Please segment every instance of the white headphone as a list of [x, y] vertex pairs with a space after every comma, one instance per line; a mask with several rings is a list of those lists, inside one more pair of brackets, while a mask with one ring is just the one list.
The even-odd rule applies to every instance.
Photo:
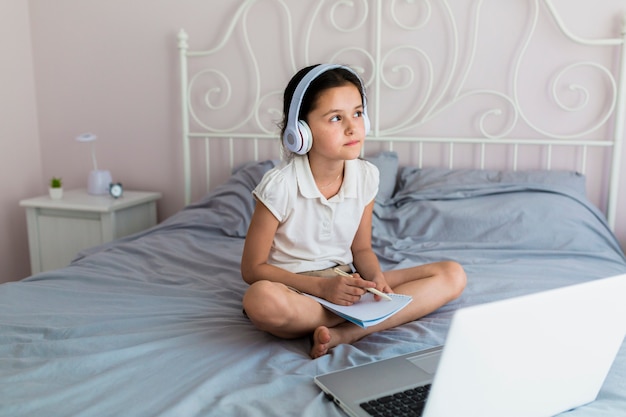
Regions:
[[363, 118], [366, 136], [370, 129], [370, 122], [367, 113], [365, 90], [363, 82], [357, 73], [352, 69], [343, 65], [327, 64], [320, 64], [309, 71], [298, 84], [295, 90], [290, 104], [287, 122], [283, 136], [283, 145], [290, 151], [300, 155], [304, 155], [311, 149], [312, 143], [312, 136], [310, 128], [304, 120], [298, 120], [298, 117], [304, 96], [308, 88], [312, 81], [325, 72], [333, 69], [340, 68], [347, 70], [354, 74], [360, 82], [360, 89], [362, 93], [363, 111]]

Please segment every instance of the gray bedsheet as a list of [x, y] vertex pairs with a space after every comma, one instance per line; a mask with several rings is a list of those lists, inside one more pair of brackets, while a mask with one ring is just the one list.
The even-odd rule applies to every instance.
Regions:
[[[250, 190], [273, 162], [246, 165], [215, 192], [148, 231], [84, 252], [69, 267], [36, 275], [20, 282], [0, 285], [0, 417], [38, 416], [339, 416], [344, 415], [314, 386], [313, 375], [444, 343], [451, 315], [458, 308], [626, 272], [626, 259], [600, 214], [584, 197], [584, 177], [573, 173], [498, 173], [494, 172], [399, 169], [395, 193], [377, 202], [374, 223], [374, 244], [384, 268], [395, 268], [444, 259], [455, 259], [465, 266], [469, 282], [462, 297], [421, 320], [365, 338], [354, 345], [342, 345], [318, 360], [309, 359], [307, 339], [284, 341], [258, 331], [241, 313], [241, 299], [246, 287], [238, 271], [243, 241], [253, 206]], [[597, 401], [567, 415], [592, 416], [622, 415], [626, 409], [626, 348], [622, 348]]]

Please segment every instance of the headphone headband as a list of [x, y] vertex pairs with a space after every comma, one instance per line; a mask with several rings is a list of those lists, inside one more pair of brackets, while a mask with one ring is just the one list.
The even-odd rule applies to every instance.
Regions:
[[311, 147], [312, 141], [310, 130], [304, 121], [298, 118], [303, 99], [306, 92], [312, 81], [325, 72], [334, 69], [341, 68], [353, 73], [360, 83], [360, 89], [363, 105], [363, 114], [365, 125], [366, 135], [369, 130], [369, 120], [367, 116], [366, 106], [365, 87], [359, 75], [352, 69], [346, 66], [335, 64], [320, 64], [309, 71], [297, 85], [291, 100], [288, 114], [287, 123], [283, 137], [283, 142], [286, 148], [295, 153], [300, 154], [306, 154]]

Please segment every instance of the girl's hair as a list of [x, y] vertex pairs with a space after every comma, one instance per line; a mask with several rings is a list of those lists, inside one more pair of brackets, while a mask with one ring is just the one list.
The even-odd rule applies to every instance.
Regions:
[[[314, 79], [309, 85], [303, 97], [298, 116], [298, 120], [306, 120], [309, 113], [313, 108], [321, 93], [332, 88], [344, 86], [348, 84], [352, 84], [356, 86], [361, 94], [362, 99], [366, 94], [362, 89], [362, 84], [358, 77], [350, 71], [344, 68], [338, 67], [324, 72]], [[279, 126], [281, 130], [281, 141], [287, 125], [290, 105], [296, 88], [298, 84], [308, 72], [320, 64], [304, 67], [294, 75], [289, 82], [284, 92], [283, 101], [283, 119]], [[290, 152], [284, 149], [285, 156], [292, 156]]]

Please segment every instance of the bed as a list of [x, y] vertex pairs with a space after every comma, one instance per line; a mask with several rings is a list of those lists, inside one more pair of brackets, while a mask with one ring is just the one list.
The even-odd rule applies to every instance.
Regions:
[[[452, 315], [459, 308], [625, 273], [626, 258], [612, 229], [616, 219], [616, 198], [624, 99], [613, 64], [592, 63], [602, 79], [601, 109], [590, 111], [588, 106], [565, 106], [579, 118], [591, 111], [593, 117], [575, 133], [551, 134], [544, 129], [514, 128], [508, 124], [494, 133], [487, 120], [495, 112], [481, 110], [477, 136], [415, 134], [430, 129], [421, 109], [403, 126], [395, 120], [388, 122], [379, 105], [384, 99], [386, 57], [382, 60], [377, 39], [363, 67], [372, 76], [368, 81], [374, 125], [371, 141], [363, 156], [380, 168], [381, 185], [375, 206], [372, 244], [385, 270], [452, 258], [462, 264], [469, 278], [463, 296], [420, 320], [369, 336], [352, 345], [340, 345], [321, 358], [310, 360], [308, 339], [282, 340], [257, 330], [241, 312], [241, 298], [247, 287], [238, 268], [247, 228], [255, 204], [251, 192], [264, 173], [279, 162], [275, 136], [261, 116], [263, 106], [273, 107], [280, 79], [256, 91], [249, 118], [232, 128], [203, 121], [194, 105], [197, 71], [225, 80], [219, 69], [195, 70], [190, 59], [210, 57], [224, 48], [226, 36], [208, 51], [189, 51], [189, 36], [182, 30], [178, 37], [181, 59], [182, 122], [186, 197], [184, 209], [150, 229], [80, 253], [68, 267], [31, 276], [19, 282], [0, 285], [0, 416], [343, 416], [313, 383], [314, 375], [443, 344]], [[566, 414], [590, 417], [622, 414], [626, 408], [626, 349], [623, 345], [596, 401]], [[286, 3], [244, 1], [236, 9], [225, 33], [254, 19], [266, 5], [287, 15]], [[515, 1], [527, 8], [530, 28], [542, 17], [568, 34], [551, 2]], [[386, 1], [358, 2], [364, 21], [379, 25], [389, 14]], [[622, 38], [591, 42], [618, 51], [609, 56], [621, 55]], [[313, 7], [313, 16], [334, 16], [335, 8], [320, 2]], [[539, 156], [540, 166], [526, 167], [526, 146]], [[516, 101], [499, 95], [514, 114], [523, 115]], [[215, 113], [222, 108], [204, 94], [203, 102]], [[561, 168], [562, 154], [573, 160], [574, 168]], [[216, 161], [226, 161], [228, 175], [216, 168]], [[433, 5], [430, 14], [447, 13], [447, 8]], [[241, 48], [250, 51], [251, 39], [244, 36]], [[260, 74], [249, 61], [253, 80]], [[497, 152], [495, 165], [491, 162], [492, 146]], [[479, 21], [480, 5], [471, 14]], [[444, 105], [430, 114], [450, 110]], [[497, 166], [506, 158], [508, 166]]]

